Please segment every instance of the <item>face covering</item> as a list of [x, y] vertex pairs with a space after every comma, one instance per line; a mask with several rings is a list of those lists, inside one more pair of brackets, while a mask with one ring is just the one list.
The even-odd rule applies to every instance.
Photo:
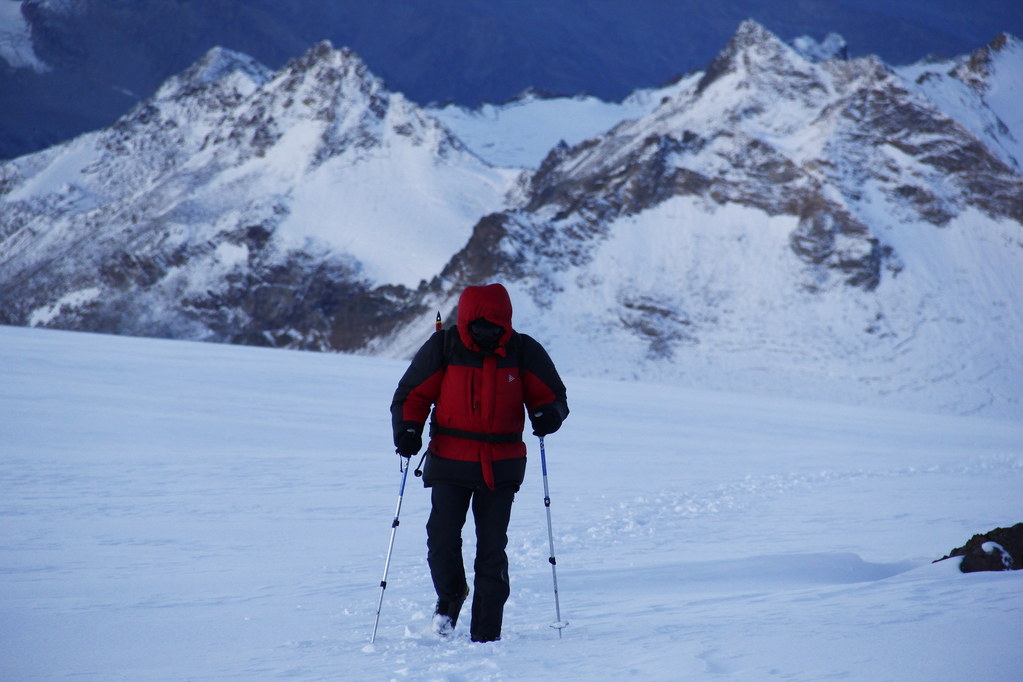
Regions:
[[469, 323], [469, 328], [470, 334], [478, 347], [484, 351], [493, 351], [504, 333], [504, 328], [483, 318], [480, 318]]

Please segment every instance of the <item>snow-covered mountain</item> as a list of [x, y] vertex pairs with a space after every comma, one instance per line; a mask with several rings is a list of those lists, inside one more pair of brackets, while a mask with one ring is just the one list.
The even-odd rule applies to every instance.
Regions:
[[[709, 68], [682, 81], [655, 111], [578, 144], [555, 148], [533, 176], [521, 206], [480, 222], [472, 240], [444, 271], [445, 288], [436, 298], [439, 309], [452, 304], [460, 286], [498, 271], [511, 279], [528, 308], [519, 315], [579, 371], [680, 379], [694, 384], [859, 400], [884, 399], [910, 407], [1019, 414], [1023, 367], [1015, 350], [1023, 336], [1023, 318], [1016, 300], [1023, 284], [1023, 181], [1016, 141], [1023, 137], [1003, 99], [1023, 70], [1021, 42], [1008, 36], [957, 62], [916, 66], [900, 74], [874, 58], [813, 62], [753, 22], [746, 22]], [[409, 353], [421, 333], [421, 324], [380, 347]]]
[[[422, 342], [438, 309], [449, 319], [462, 286], [499, 278], [512, 288], [518, 326], [544, 339], [566, 372], [626, 378], [645, 377], [708, 386], [1019, 417], [1023, 366], [1015, 350], [1023, 336], [1023, 317], [1015, 298], [1023, 283], [1023, 183], [1018, 142], [1023, 136], [1010, 91], [1023, 69], [1021, 43], [1008, 35], [962, 60], [892, 69], [876, 58], [841, 59], [841, 40], [790, 47], [757, 23], [747, 21], [709, 67], [657, 93], [643, 92], [613, 107], [590, 99], [525, 101], [472, 113], [450, 108], [429, 113], [383, 86], [354, 54], [322, 44], [275, 73], [238, 54], [217, 49], [109, 129], [0, 165], [0, 322], [405, 356]], [[537, 168], [501, 168], [534, 160], [545, 138], [552, 148]]]
[[320, 348], [347, 347], [344, 318], [358, 319], [357, 338], [364, 339], [374, 297], [384, 296], [389, 306], [401, 306], [420, 279], [430, 279], [465, 242], [479, 216], [501, 208], [517, 172], [493, 169], [471, 153], [442, 126], [401, 95], [388, 92], [355, 54], [322, 43], [274, 74], [240, 54], [216, 49], [109, 128], [0, 166], [3, 216], [0, 220], [0, 291], [3, 322], [122, 333]]

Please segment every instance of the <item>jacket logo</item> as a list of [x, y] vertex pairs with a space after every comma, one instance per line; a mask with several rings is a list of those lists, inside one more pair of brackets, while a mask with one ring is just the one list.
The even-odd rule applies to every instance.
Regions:
[[515, 381], [515, 376], [510, 374], [507, 377], [508, 384]]

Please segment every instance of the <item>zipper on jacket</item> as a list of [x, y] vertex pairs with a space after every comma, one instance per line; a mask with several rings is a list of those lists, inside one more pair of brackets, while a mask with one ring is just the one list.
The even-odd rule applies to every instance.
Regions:
[[473, 371], [469, 376], [469, 391], [470, 413], [474, 416], [478, 415], [480, 407], [479, 396], [478, 398], [479, 392], [477, 388], [477, 384], [479, 381], [479, 376]]
[[486, 429], [492, 429], [494, 425], [497, 387], [496, 383], [497, 371], [497, 356], [488, 353], [484, 358], [481, 380], [481, 393], [479, 399], [481, 403], [481, 413]]

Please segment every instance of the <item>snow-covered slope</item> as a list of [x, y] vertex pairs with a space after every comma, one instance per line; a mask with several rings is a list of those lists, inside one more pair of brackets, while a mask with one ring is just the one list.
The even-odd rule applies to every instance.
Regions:
[[573, 146], [610, 129], [622, 121], [648, 115], [665, 98], [671, 96], [683, 87], [684, 78], [677, 83], [658, 89], [636, 91], [621, 102], [607, 102], [591, 96], [568, 97], [543, 97], [531, 92], [511, 102], [500, 105], [485, 104], [473, 109], [452, 104], [440, 108], [432, 108], [427, 111], [441, 121], [475, 152], [496, 167], [537, 168], [550, 151], [562, 142]]
[[[1013, 679], [1023, 667], [1023, 571], [960, 574], [954, 560], [931, 564], [973, 535], [1023, 520], [1023, 424], [872, 409], [565, 376], [573, 413], [546, 445], [563, 637], [547, 627], [555, 617], [543, 489], [534, 438], [524, 487], [516, 497], [508, 547], [512, 591], [500, 643], [475, 645], [467, 641], [468, 612], [448, 642], [426, 635], [435, 598], [426, 564], [425, 529], [430, 495], [408, 475], [375, 645], [369, 646], [400, 477], [386, 410], [404, 361], [0, 327], [0, 678], [10, 680], [74, 679], [189, 680], [713, 680], [895, 680], [907, 682]], [[470, 581], [474, 538], [470, 520], [464, 533]]]
[[924, 62], [898, 68], [897, 72], [918, 91], [931, 99], [944, 111], [967, 127], [1005, 162], [1018, 170], [1023, 168], [1023, 69], [1023, 43], [1016, 37], [1003, 34], [986, 46], [963, 58], [938, 62]]

